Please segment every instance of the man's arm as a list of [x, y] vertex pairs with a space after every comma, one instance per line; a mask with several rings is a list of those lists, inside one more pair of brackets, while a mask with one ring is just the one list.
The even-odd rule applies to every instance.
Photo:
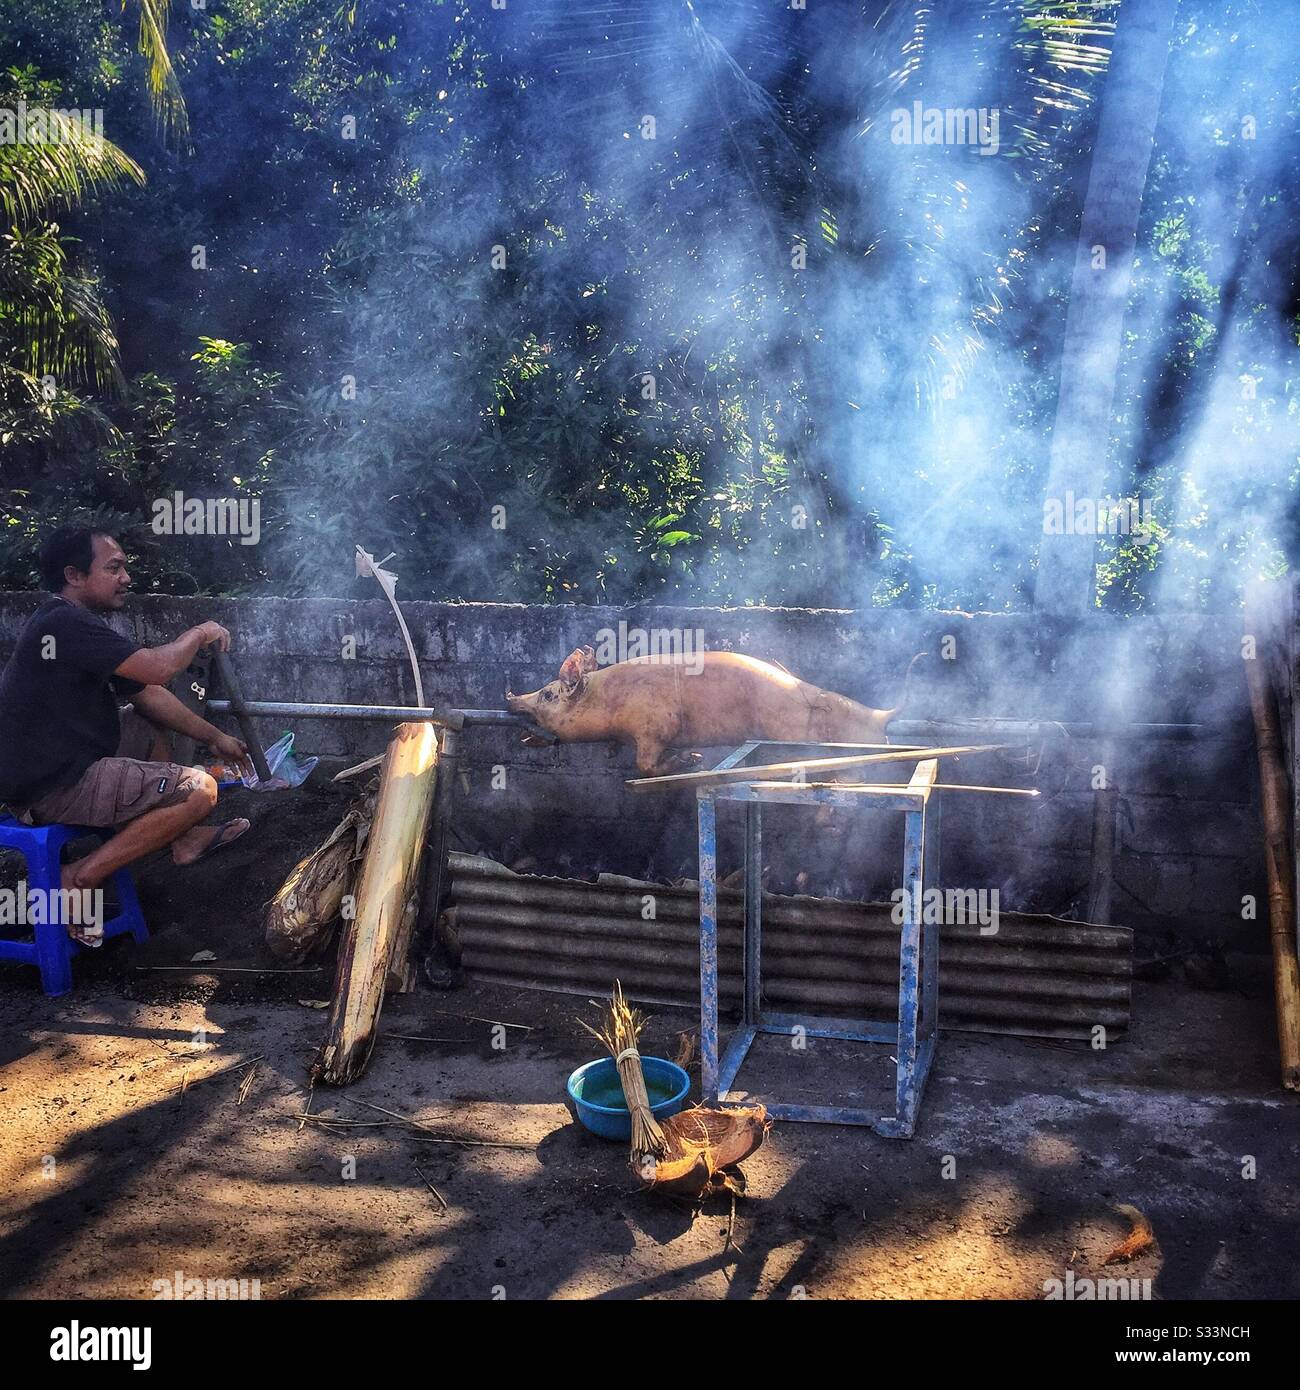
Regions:
[[253, 771], [246, 744], [240, 739], [224, 733], [187, 707], [168, 690], [158, 686], [147, 686], [130, 697], [130, 702], [140, 714], [157, 726], [175, 731], [205, 743], [212, 752], [234, 764], [238, 771], [251, 775]]
[[191, 710], [167, 689], [157, 685], [148, 685], [130, 698], [130, 702], [138, 712], [154, 724], [213, 746], [224, 738], [223, 732]]
[[229, 650], [230, 633], [216, 622], [208, 622], [190, 629], [172, 642], [154, 648], [140, 648], [115, 668], [113, 674], [136, 682], [144, 686], [163, 686], [187, 667], [200, 647], [216, 644], [221, 651]]

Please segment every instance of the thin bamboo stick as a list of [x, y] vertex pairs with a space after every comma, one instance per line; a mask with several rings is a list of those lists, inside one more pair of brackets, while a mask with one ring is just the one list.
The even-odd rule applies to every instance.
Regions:
[[903, 761], [917, 762], [935, 758], [997, 751], [1019, 746], [1015, 744], [984, 744], [925, 748], [912, 748], [874, 754], [798, 760], [752, 767], [739, 766], [728, 769], [676, 774], [645, 778], [628, 779], [625, 784], [631, 789], [641, 791], [686, 787], [697, 789], [732, 783], [770, 779], [800, 774]]
[[[871, 784], [824, 782], [810, 782], [802, 784], [805, 788], [822, 788], [844, 791], [885, 794], [895, 794], [916, 789], [910, 784]], [[930, 790], [988, 793], [1018, 796], [1036, 797], [1040, 795], [1039, 790], [960, 784], [933, 783]], [[758, 789], [777, 788], [788, 788], [791, 784], [787, 782], [774, 782], [764, 781], [751, 784]]]

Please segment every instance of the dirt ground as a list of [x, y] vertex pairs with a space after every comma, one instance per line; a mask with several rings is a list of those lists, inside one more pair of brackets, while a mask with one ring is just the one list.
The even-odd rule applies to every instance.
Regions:
[[[327, 830], [347, 797], [326, 783], [283, 798], [230, 797], [220, 816], [252, 813], [256, 829], [230, 850], [183, 874], [158, 860], [138, 875], [154, 935], [145, 949], [121, 941], [77, 962], [74, 993], [47, 1001], [32, 969], [0, 967], [0, 1297], [153, 1298], [156, 1279], [258, 1279], [261, 1298], [1041, 1298], [1050, 1279], [1147, 1278], [1156, 1299], [1300, 1297], [1300, 1105], [1277, 1088], [1270, 999], [1259, 987], [1195, 993], [1182, 980], [1136, 986], [1131, 1035], [1108, 1049], [967, 1034], [944, 1035], [915, 1139], [896, 1142], [848, 1128], [782, 1124], [746, 1166], [750, 1194], [738, 1202], [731, 1245], [725, 1199], [701, 1212], [634, 1190], [620, 1149], [574, 1125], [564, 1101], [564, 1077], [595, 1050], [575, 1019], [595, 1015], [585, 999], [475, 985], [388, 1000], [370, 1069], [351, 1089], [307, 1094], [306, 1066], [323, 1033], [324, 1013], [298, 1001], [324, 999], [333, 974], [328, 965], [292, 975], [263, 976], [256, 912], [300, 852]], [[769, 1038], [749, 1058], [741, 1080], [780, 1099], [861, 1102], [891, 1076], [888, 1049], [812, 1040], [804, 1053]], [[1128, 1228], [1115, 1204], [1134, 1204], [1154, 1223], [1158, 1246], [1128, 1265], [1102, 1264]], [[673, 1055], [690, 1013], [657, 1010], [642, 1050]], [[386, 1125], [376, 1106], [420, 1119], [428, 1135]], [[355, 1122], [344, 1131], [299, 1122], [309, 1099], [312, 1112]], [[203, 975], [189, 958], [205, 948], [218, 956]]]

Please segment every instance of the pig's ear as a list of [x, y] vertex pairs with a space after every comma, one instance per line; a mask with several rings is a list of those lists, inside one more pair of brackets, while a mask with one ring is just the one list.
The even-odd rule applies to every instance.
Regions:
[[584, 671], [589, 673], [598, 669], [598, 664], [594, 650], [590, 645], [584, 645], [580, 650], [582, 658], [582, 667]]
[[583, 650], [579, 649], [571, 653], [562, 664], [559, 674], [559, 680], [565, 695], [573, 694], [580, 690], [585, 680], [586, 668]]

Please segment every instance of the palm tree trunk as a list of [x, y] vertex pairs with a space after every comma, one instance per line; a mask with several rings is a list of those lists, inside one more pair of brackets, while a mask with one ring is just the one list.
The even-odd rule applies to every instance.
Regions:
[[[1103, 497], [1106, 461], [1111, 435], [1111, 411], [1142, 196], [1155, 133], [1177, 0], [1125, 0], [1116, 27], [1083, 215], [1066, 326], [1056, 418], [1052, 441], [1046, 499], [1065, 508], [1068, 492], [1080, 499]], [[1044, 533], [1040, 546], [1035, 596], [1036, 608], [1052, 616], [1077, 615], [1091, 608], [1095, 600], [1095, 536]]]

